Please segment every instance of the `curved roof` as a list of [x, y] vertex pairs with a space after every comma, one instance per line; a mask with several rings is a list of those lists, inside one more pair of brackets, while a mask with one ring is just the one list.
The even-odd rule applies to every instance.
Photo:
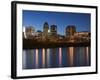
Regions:
[[47, 22], [44, 23], [44, 28], [49, 28], [49, 26]]

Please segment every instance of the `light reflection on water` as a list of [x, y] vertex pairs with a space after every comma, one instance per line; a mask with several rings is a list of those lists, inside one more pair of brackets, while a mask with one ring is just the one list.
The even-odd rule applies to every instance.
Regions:
[[70, 63], [69, 61], [71, 67], [72, 65], [73, 67], [73, 61], [74, 51], [74, 47], [70, 47], [67, 49], [69, 49], [68, 53], [69, 51], [68, 55], [69, 53], [69, 57], [70, 61], [69, 59]]
[[63, 48], [65, 47], [61, 48], [62, 47], [58, 48], [50, 48], [44, 49], [46, 48], [38, 49], [31, 49], [23, 50], [22, 59], [22, 63], [23, 63], [22, 65], [23, 69], [31, 69], [46, 68], [50, 68], [65, 67], [69, 67], [84, 66], [90, 66], [90, 47], [69, 47]]
[[59, 67], [63, 66], [62, 65], [62, 48], [59, 48]]

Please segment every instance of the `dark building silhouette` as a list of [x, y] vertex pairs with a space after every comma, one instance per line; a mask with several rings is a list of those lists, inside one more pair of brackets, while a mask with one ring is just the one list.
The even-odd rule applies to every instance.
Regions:
[[55, 25], [51, 25], [50, 30], [51, 35], [52, 35], [56, 36], [57, 34], [57, 26]]
[[42, 33], [44, 33], [40, 30], [37, 30], [38, 36], [38, 37], [42, 37]]
[[26, 36], [26, 37], [30, 39], [33, 38], [33, 34], [35, 31], [35, 30], [32, 26], [28, 26], [28, 28], [27, 26], [25, 30]]
[[43, 39], [45, 39], [49, 36], [48, 35], [49, 26], [47, 22], [45, 22], [43, 26]]
[[76, 27], [74, 25], [70, 25], [66, 27], [65, 31], [65, 35], [66, 37], [71, 36], [75, 35], [73, 34], [76, 33]]
[[41, 33], [42, 31], [41, 30], [37, 30], [37, 32]]

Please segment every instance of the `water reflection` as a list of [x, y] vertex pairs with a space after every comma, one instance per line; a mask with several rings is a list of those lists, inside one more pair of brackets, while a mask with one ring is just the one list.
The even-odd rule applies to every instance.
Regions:
[[90, 66], [90, 47], [69, 47], [63, 48], [65, 47], [61, 48], [62, 47], [58, 48], [50, 48], [44, 49], [46, 48], [38, 49], [33, 49], [23, 50], [22, 59], [22, 63], [23, 63], [22, 65], [23, 69], [30, 69], [45, 68], [50, 68], [63, 67], [67, 67], [82, 66]]
[[50, 49], [47, 49], [47, 67], [50, 67]]
[[62, 48], [59, 48], [59, 67], [63, 66], [62, 65]]
[[36, 68], [38, 68], [38, 49], [36, 49]]
[[45, 49], [43, 47], [42, 52], [42, 66], [44, 69], [45, 65], [45, 60], [46, 62], [45, 57]]
[[88, 52], [90, 52], [90, 48], [88, 47], [86, 47], [86, 63], [87, 65], [90, 64], [90, 60], [89, 62], [90, 57], [90, 53]]
[[68, 48], [69, 60], [69, 65], [72, 66], [73, 66], [74, 62], [73, 64], [74, 52], [74, 47], [70, 47]]

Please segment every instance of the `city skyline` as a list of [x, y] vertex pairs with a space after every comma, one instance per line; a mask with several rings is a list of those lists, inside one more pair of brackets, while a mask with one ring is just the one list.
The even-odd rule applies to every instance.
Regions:
[[65, 29], [68, 25], [75, 25], [77, 29], [78, 32], [85, 31], [89, 31], [90, 33], [90, 16], [91, 18], [90, 14], [84, 13], [76, 13], [62, 12], [54, 12], [40, 11], [23, 10], [23, 26], [25, 27], [29, 26], [33, 26], [37, 32], [37, 30], [39, 30], [43, 31], [43, 26], [45, 22], [48, 22], [49, 26], [49, 29], [51, 25], [57, 25], [57, 28], [58, 34], [64, 35]]

